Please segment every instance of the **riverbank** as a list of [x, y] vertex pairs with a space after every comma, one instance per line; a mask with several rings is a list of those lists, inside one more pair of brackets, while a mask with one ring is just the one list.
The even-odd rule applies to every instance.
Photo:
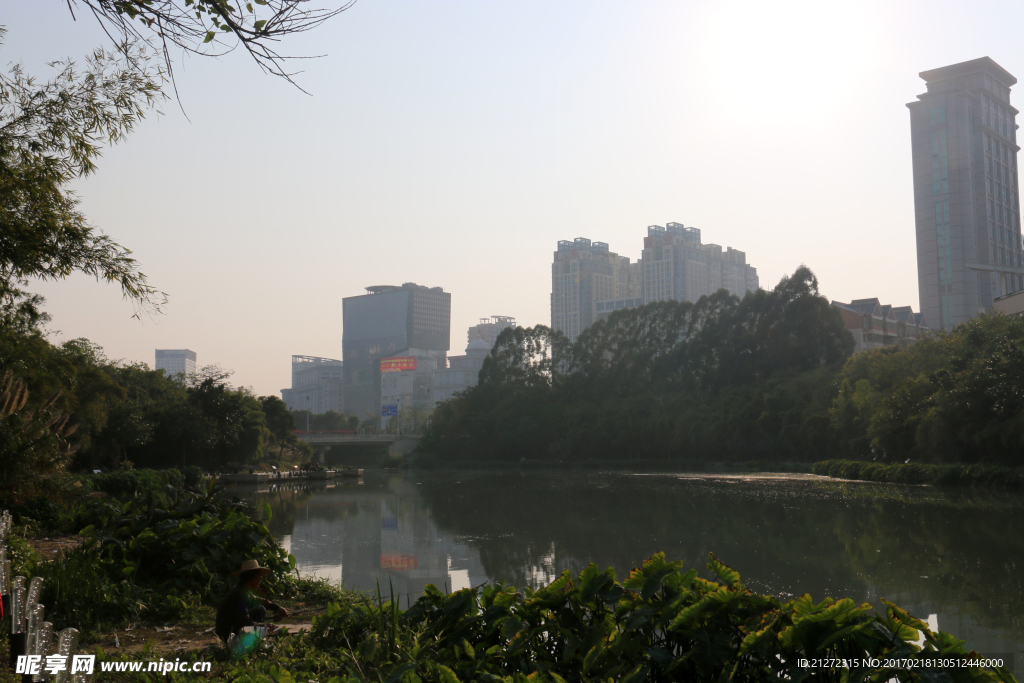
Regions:
[[929, 485], [949, 487], [967, 487], [990, 486], [1024, 490], [1024, 473], [1021, 469], [984, 465], [961, 465], [957, 464], [941, 465], [912, 463], [896, 464], [884, 464], [872, 462], [843, 460], [831, 460], [816, 462], [811, 468], [811, 473], [838, 479], [917, 485]]
[[756, 461], [728, 462], [716, 462], [697, 460], [537, 460], [523, 458], [517, 461], [483, 461], [463, 460], [457, 461], [429, 458], [412, 461], [412, 469], [427, 471], [492, 471], [528, 469], [533, 470], [567, 470], [633, 472], [710, 473], [754, 473], [769, 472], [792, 473], [812, 473], [813, 463]]

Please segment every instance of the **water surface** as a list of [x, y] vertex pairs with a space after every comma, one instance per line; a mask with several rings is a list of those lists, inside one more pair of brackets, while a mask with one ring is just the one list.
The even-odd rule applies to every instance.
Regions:
[[577, 574], [590, 562], [615, 569], [620, 579], [656, 550], [704, 571], [709, 551], [740, 572], [749, 588], [783, 597], [810, 593], [814, 598], [847, 597], [881, 607], [882, 596], [949, 631], [982, 653], [1016, 653], [1016, 662], [1024, 662], [1024, 631], [1021, 620], [1024, 598], [1020, 569], [1024, 564], [1024, 497], [1015, 494], [951, 492], [939, 489], [825, 480], [809, 476], [740, 476], [512, 471], [481, 473], [410, 473], [368, 476], [360, 482], [339, 480], [336, 485], [300, 484], [263, 489], [254, 495], [274, 508], [271, 530], [296, 558], [299, 570], [339, 580], [351, 587], [375, 591], [377, 583], [413, 602], [429, 582], [447, 591], [496, 580], [531, 588], [546, 584], [565, 569]]

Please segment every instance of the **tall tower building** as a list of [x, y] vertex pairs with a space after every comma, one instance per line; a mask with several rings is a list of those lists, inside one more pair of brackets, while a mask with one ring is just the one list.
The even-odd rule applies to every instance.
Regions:
[[[398, 369], [416, 376], [402, 375], [401, 379], [411, 386], [415, 395], [428, 400], [432, 370], [446, 366], [447, 352], [450, 347], [450, 327], [451, 295], [438, 287], [427, 288], [410, 282], [399, 286], [375, 286], [366, 288], [367, 294], [343, 298], [343, 365], [345, 410], [362, 418], [380, 415], [382, 388], [380, 359], [402, 357], [388, 365], [387, 371]], [[399, 372], [392, 372], [389, 378], [397, 384]]]
[[920, 309], [933, 328], [950, 329], [984, 311], [991, 310], [993, 299], [1024, 288], [1022, 261], [1015, 116], [1019, 112], [1010, 105], [1010, 88], [1018, 81], [989, 57], [985, 57], [919, 73], [928, 90], [906, 106], [910, 109]]
[[155, 349], [155, 370], [165, 370], [166, 376], [171, 377], [179, 374], [190, 375], [196, 373], [196, 363], [197, 357], [196, 352], [186, 349], [177, 349], [173, 350], [163, 349]]
[[639, 273], [637, 264], [631, 264], [630, 259], [609, 251], [608, 243], [594, 242], [586, 238], [577, 238], [573, 241], [561, 240], [555, 253], [552, 266], [551, 327], [566, 334], [570, 340], [575, 341], [579, 334], [595, 320], [595, 304], [599, 301], [630, 297], [639, 297]]

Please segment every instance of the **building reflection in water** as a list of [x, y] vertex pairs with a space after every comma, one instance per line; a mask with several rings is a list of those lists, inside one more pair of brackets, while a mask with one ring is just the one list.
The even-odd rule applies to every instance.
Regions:
[[1018, 569], [1024, 561], [1024, 495], [976, 493], [793, 478], [563, 473], [435, 473], [368, 478], [363, 486], [340, 481], [334, 488], [288, 485], [254, 496], [274, 508], [270, 529], [296, 557], [299, 570], [342, 581], [346, 586], [388, 594], [392, 587], [409, 605], [429, 583], [449, 591], [494, 580], [532, 589], [548, 584], [565, 569], [576, 575], [590, 562], [615, 569], [620, 579], [656, 549], [703, 572], [710, 550], [740, 572], [749, 588], [786, 599], [808, 592], [816, 599], [846, 597], [883, 609], [883, 597], [962, 639], [983, 654], [1015, 653], [1015, 670], [1024, 667], [1024, 594]]
[[[430, 583], [447, 592], [484, 584], [488, 580], [476, 550], [437, 528], [415, 484], [397, 477], [362, 485], [339, 485], [329, 488], [302, 487], [305, 494], [295, 507], [285, 529], [277, 524], [272, 529], [287, 551], [296, 556], [296, 566], [303, 575], [313, 574], [343, 583], [347, 587], [375, 592], [378, 584], [385, 599], [393, 589], [395, 596], [402, 596], [402, 605], [415, 600]], [[273, 505], [275, 491], [268, 494]]]

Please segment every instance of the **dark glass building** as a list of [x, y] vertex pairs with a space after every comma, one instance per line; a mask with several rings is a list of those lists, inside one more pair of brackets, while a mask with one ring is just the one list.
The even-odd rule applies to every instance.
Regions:
[[381, 386], [380, 359], [405, 356], [417, 358], [417, 370], [430, 373], [438, 362], [444, 361], [450, 346], [450, 325], [451, 295], [438, 287], [429, 288], [409, 282], [399, 286], [375, 286], [366, 288], [367, 294], [343, 298], [343, 351], [346, 411], [364, 418], [380, 416]]
[[949, 329], [991, 308], [993, 299], [1024, 288], [1022, 260], [1015, 118], [1018, 112], [1010, 103], [1010, 88], [1018, 81], [989, 57], [985, 57], [919, 73], [928, 90], [906, 106], [910, 109], [920, 308], [932, 328]]

